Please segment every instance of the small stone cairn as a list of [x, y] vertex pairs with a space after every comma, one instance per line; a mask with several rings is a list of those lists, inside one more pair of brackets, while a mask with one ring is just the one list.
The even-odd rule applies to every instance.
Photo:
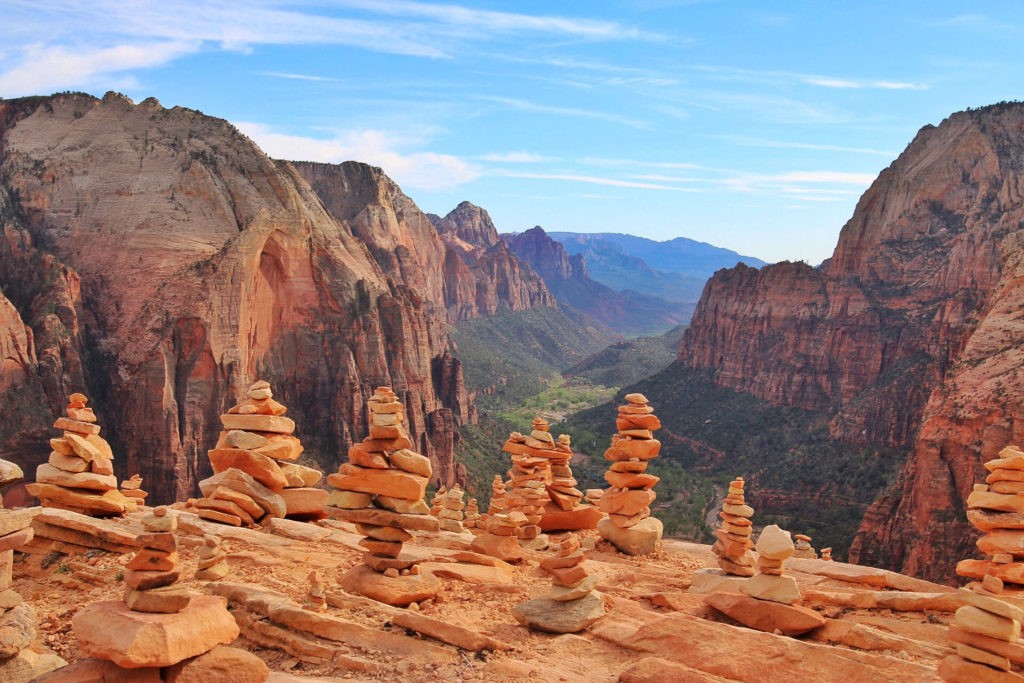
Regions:
[[604, 457], [612, 463], [605, 476], [610, 486], [597, 503], [598, 510], [609, 514], [596, 525], [600, 535], [627, 555], [638, 555], [653, 552], [659, 547], [664, 527], [660, 520], [650, 516], [650, 505], [657, 498], [653, 488], [660, 479], [645, 472], [649, 461], [659, 456], [661, 443], [652, 435], [661, 425], [644, 394], [632, 393], [625, 396], [626, 405], [619, 407], [616, 423], [618, 433], [612, 437], [611, 445]]
[[508, 511], [506, 498], [507, 492], [505, 483], [500, 475], [495, 475], [492, 484], [492, 495], [489, 504], [487, 514], [491, 515], [504, 513]]
[[203, 536], [203, 543], [198, 552], [197, 570], [194, 577], [198, 580], [209, 581], [218, 581], [226, 577], [230, 571], [230, 566], [228, 562], [226, 553], [221, 548], [222, 540], [216, 536], [209, 534]]
[[1019, 642], [1024, 611], [1000, 598], [1004, 590], [1003, 581], [988, 574], [981, 581], [960, 590], [958, 594], [966, 604], [958, 609], [949, 630], [949, 637], [957, 652], [947, 657], [938, 666], [939, 677], [950, 683], [973, 683], [977, 681], [1003, 681], [1007, 683], [1024, 681], [1024, 677], [1011, 671], [1012, 663], [1024, 664], [1024, 648]]
[[62, 436], [50, 440], [51, 452], [47, 463], [37, 466], [35, 483], [27, 484], [27, 491], [40, 500], [42, 506], [60, 508], [96, 517], [121, 515], [137, 508], [136, 499], [127, 497], [120, 492], [113, 471], [113, 454], [109, 445], [99, 434], [101, 430], [93, 410], [87, 406], [88, 400], [82, 393], [74, 393], [69, 396], [65, 417], [58, 418], [54, 424], [55, 428], [62, 430]]
[[1004, 594], [1024, 595], [1024, 494], [1024, 455], [1024, 451], [1012, 445], [1000, 450], [999, 457], [983, 464], [989, 473], [984, 484], [975, 484], [974, 489], [967, 499], [967, 514], [969, 522], [983, 533], [976, 546], [988, 557], [984, 560], [966, 559], [958, 563], [956, 571], [960, 576], [977, 581], [990, 575], [1004, 582]]
[[569, 532], [557, 540], [556, 554], [541, 560], [540, 567], [552, 575], [552, 591], [545, 596], [533, 599], [512, 607], [512, 613], [518, 622], [533, 629], [554, 633], [573, 633], [583, 630], [605, 614], [604, 601], [600, 594], [594, 592], [596, 579], [588, 575], [582, 564], [589, 553], [583, 550], [576, 535]]
[[714, 532], [717, 539], [711, 550], [718, 556], [719, 565], [726, 574], [749, 577], [754, 575], [755, 558], [750, 551], [751, 543], [753, 509], [745, 503], [744, 483], [743, 477], [738, 477], [730, 483], [728, 492], [719, 515], [722, 520], [722, 526]]
[[457, 484], [445, 493], [444, 497], [441, 502], [441, 509], [438, 515], [440, 528], [442, 530], [458, 533], [464, 532], [463, 522], [465, 505], [464, 500], [464, 492]]
[[404, 426], [404, 407], [390, 388], [381, 386], [367, 402], [370, 412], [370, 433], [368, 439], [349, 448], [349, 461], [328, 477], [328, 483], [336, 489], [327, 499], [328, 511], [333, 517], [356, 524], [357, 530], [365, 536], [359, 543], [365, 548], [364, 563], [353, 568], [342, 577], [341, 584], [345, 590], [361, 594], [392, 605], [403, 606], [435, 596], [441, 582], [429, 572], [421, 573], [416, 560], [401, 553], [403, 544], [412, 538], [409, 530], [435, 531], [439, 529], [438, 519], [429, 514], [429, 509], [423, 499], [432, 471], [429, 458], [409, 450], [412, 445]]
[[516, 509], [510, 512], [489, 515], [485, 523], [484, 532], [476, 537], [471, 544], [471, 551], [497, 558], [507, 562], [513, 562], [523, 559], [525, 555], [524, 551], [518, 540], [521, 527], [527, 523], [526, 517]]
[[431, 500], [429, 513], [433, 516], [439, 518], [443, 507], [443, 501], [447, 491], [446, 487], [444, 485], [440, 485], [437, 491]]
[[294, 436], [295, 422], [284, 416], [287, 408], [273, 399], [273, 394], [268, 381], [258, 381], [249, 388], [245, 399], [220, 417], [223, 428], [215, 448], [208, 452], [215, 475], [199, 484], [204, 497], [192, 502], [199, 516], [205, 519], [235, 526], [253, 526], [266, 516], [310, 520], [324, 517], [323, 507], [327, 496], [326, 491], [314, 487], [323, 476], [318, 470], [293, 463], [304, 452], [301, 442]]
[[[15, 683], [25, 683], [44, 673], [65, 665], [65, 661], [55, 655], [40, 655], [27, 648], [37, 637], [37, 620], [35, 611], [13, 588], [13, 562], [14, 550], [23, 546], [33, 539], [32, 516], [29, 511], [4, 509], [0, 501], [0, 631], [3, 635], [0, 645], [0, 681]], [[23, 478], [22, 470], [14, 463], [0, 459], [0, 488], [15, 483]]]
[[795, 554], [795, 548], [789, 532], [782, 529], [776, 525], [768, 525], [762, 530], [755, 547], [758, 553], [757, 566], [759, 573], [740, 584], [740, 591], [755, 598], [791, 605], [802, 599], [802, 594], [794, 578], [784, 574], [784, 561]]
[[120, 481], [120, 491], [125, 497], [134, 499], [139, 506], [143, 506], [149, 494], [141, 488], [143, 481], [140, 475], [136, 474], [128, 479]]
[[79, 610], [71, 620], [80, 651], [88, 657], [58, 672], [62, 680], [206, 680], [218, 669], [232, 671], [232, 681], [266, 681], [270, 670], [258, 657], [241, 649], [222, 647], [238, 638], [239, 629], [223, 597], [189, 593], [184, 588], [174, 585], [180, 573], [175, 537], [176, 518], [161, 506], [142, 519], [145, 531], [137, 537], [141, 548], [128, 564], [125, 580], [128, 589], [124, 601], [106, 601], [93, 603]]
[[818, 559], [817, 553], [811, 544], [812, 538], [804, 534], [793, 534], [795, 549], [793, 555], [794, 558], [803, 559]]
[[479, 528], [482, 521], [480, 513], [477, 499], [470, 497], [467, 503], [465, 511], [465, 517], [463, 521], [463, 526], [471, 531]]
[[831, 554], [832, 552], [832, 547], [821, 548], [821, 553], [820, 560], [830, 562], [834, 560], [833, 559]]

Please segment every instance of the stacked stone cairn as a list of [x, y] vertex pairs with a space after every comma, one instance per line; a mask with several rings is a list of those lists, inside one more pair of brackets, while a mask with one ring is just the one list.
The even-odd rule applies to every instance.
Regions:
[[1005, 583], [1004, 593], [1012, 595], [1024, 595], [1024, 494], [1024, 451], [1012, 445], [1001, 450], [998, 458], [985, 462], [984, 466], [989, 473], [984, 484], [975, 484], [974, 489], [967, 499], [967, 514], [969, 522], [983, 533], [976, 545], [988, 559], [965, 559], [957, 564], [957, 573], [965, 578], [979, 581], [989, 574]]
[[177, 518], [161, 506], [143, 519], [145, 532], [137, 537], [141, 548], [128, 564], [125, 579], [128, 589], [124, 601], [106, 601], [93, 603], [79, 610], [72, 619], [72, 626], [81, 652], [88, 657], [60, 671], [63, 680], [220, 680], [210, 678], [216, 670], [229, 670], [234, 681], [266, 681], [270, 670], [258, 657], [241, 649], [222, 647], [238, 638], [239, 629], [223, 597], [189, 593], [174, 584], [180, 573], [174, 533]]
[[938, 673], [941, 678], [950, 683], [973, 683], [977, 681], [1024, 681], [1024, 677], [1010, 670], [1013, 664], [1024, 665], [1024, 646], [1019, 642], [1024, 611], [1000, 598], [1004, 590], [1003, 581], [989, 574], [979, 582], [960, 590], [957, 594], [966, 603], [958, 609], [949, 629], [949, 636], [957, 654], [948, 656], [939, 664]]
[[527, 524], [520, 529], [520, 537], [524, 540], [536, 539], [541, 533], [540, 523], [544, 514], [545, 506], [548, 501], [547, 482], [550, 476], [550, 461], [544, 451], [554, 450], [554, 439], [547, 429], [547, 422], [538, 416], [533, 423], [534, 428], [528, 437], [514, 431], [501, 449], [511, 455], [512, 466], [507, 473], [509, 478], [506, 496], [506, 503], [509, 510], [517, 510], [527, 518]]
[[120, 483], [120, 491], [125, 497], [134, 499], [139, 506], [144, 505], [145, 501], [149, 494], [141, 488], [143, 481], [140, 475], [136, 474], [128, 479], [124, 480]]
[[194, 577], [198, 580], [209, 581], [218, 581], [226, 577], [230, 571], [230, 566], [228, 562], [226, 553], [221, 548], [221, 538], [207, 533], [203, 538], [203, 544], [199, 547], [198, 555], [197, 570]]
[[43, 506], [65, 509], [96, 517], [120, 515], [135, 510], [137, 506], [136, 499], [127, 497], [120, 492], [113, 471], [113, 454], [109, 445], [99, 434], [101, 430], [93, 410], [87, 406], [88, 400], [81, 392], [69, 395], [66, 416], [56, 419], [54, 427], [62, 431], [62, 436], [50, 440], [51, 452], [47, 463], [40, 464], [37, 468], [35, 482], [27, 485], [28, 492], [38, 498]]
[[315, 487], [323, 475], [318, 470], [293, 463], [304, 452], [301, 442], [294, 436], [295, 422], [284, 416], [287, 408], [273, 399], [273, 394], [268, 381], [258, 381], [249, 388], [246, 398], [220, 417], [223, 428], [215, 448], [208, 452], [215, 475], [199, 484], [204, 497], [192, 502], [201, 518], [235, 526], [253, 526], [266, 516], [310, 520], [323, 518], [327, 492]]
[[457, 484], [446, 492], [441, 502], [441, 509], [438, 515], [440, 528], [442, 530], [458, 533], [464, 532], [463, 522], [465, 505], [464, 500], [464, 492]]
[[745, 503], [744, 483], [743, 477], [738, 477], [730, 483], [728, 492], [719, 515], [722, 520], [721, 528], [715, 530], [715, 534], [717, 539], [711, 550], [718, 556], [719, 565], [726, 574], [749, 577], [754, 575], [755, 558], [750, 550], [751, 544], [753, 509]]
[[431, 500], [429, 513], [433, 516], [439, 518], [443, 507], [443, 501], [447, 491], [444, 485], [441, 485]]
[[604, 457], [612, 463], [604, 478], [610, 485], [597, 503], [598, 510], [609, 514], [596, 525], [600, 535], [627, 555], [638, 555], [653, 552], [659, 547], [663, 531], [663, 524], [651, 515], [650, 506], [657, 496], [653, 489], [660, 478], [645, 472], [649, 461], [659, 456], [661, 443], [652, 436], [661, 425], [644, 394], [632, 393], [625, 396], [626, 405], [619, 407], [616, 423], [618, 433], [612, 437], [611, 445]]
[[795, 549], [793, 555], [794, 558], [803, 559], [818, 559], [817, 553], [811, 544], [811, 537], [804, 534], [794, 534], [793, 538], [795, 542]]
[[[66, 661], [54, 655], [40, 655], [27, 648], [37, 637], [37, 622], [35, 610], [12, 588], [14, 551], [32, 540], [34, 533], [31, 524], [33, 515], [27, 510], [6, 510], [0, 502], [0, 632], [3, 636], [0, 640], [0, 681], [15, 683], [25, 683], [46, 672], [65, 665]], [[15, 463], [0, 459], [0, 487], [5, 487], [24, 478], [22, 471]]]
[[473, 530], [480, 528], [481, 520], [481, 516], [479, 512], [478, 499], [470, 497], [467, 503], [465, 511], [465, 517], [463, 521], [463, 525], [466, 529]]
[[510, 512], [489, 515], [485, 523], [484, 532], [476, 537], [471, 544], [471, 551], [497, 558], [507, 562], [513, 562], [523, 559], [525, 555], [524, 551], [518, 539], [521, 527], [527, 523], [526, 517], [516, 509]]
[[[542, 531], [562, 531], [595, 529], [603, 514], [594, 505], [582, 504], [584, 493], [576, 488], [578, 482], [574, 477], [569, 463], [573, 455], [570, 436], [562, 433], [554, 443], [554, 447], [544, 452], [550, 463], [547, 491], [550, 499], [546, 504], [541, 524]], [[543, 428], [547, 430], [547, 423], [543, 422]]]
[[312, 570], [308, 576], [309, 586], [307, 593], [308, 602], [310, 607], [317, 611], [323, 611], [327, 609], [327, 605], [325, 588], [321, 578], [317, 570]]
[[552, 575], [552, 591], [545, 596], [530, 600], [513, 607], [512, 613], [519, 623], [534, 629], [554, 633], [573, 633], [583, 630], [605, 614], [604, 601], [600, 594], [594, 592], [596, 577], [589, 576], [582, 564], [589, 553], [582, 549], [578, 537], [570, 532], [558, 538], [555, 555], [542, 559], [539, 566]]
[[833, 561], [832, 554], [831, 556], [832, 550], [831, 546], [830, 547], [822, 548], [821, 553], [820, 559], [829, 562]]
[[491, 515], [504, 513], [508, 511], [507, 504], [507, 492], [505, 483], [500, 475], [495, 475], [492, 484], [492, 495], [489, 504], [487, 514]]
[[349, 461], [328, 477], [328, 483], [336, 489], [327, 499], [328, 511], [333, 517], [356, 524], [357, 530], [365, 536], [359, 543], [365, 548], [364, 563], [353, 568], [341, 578], [344, 590], [362, 594], [388, 604], [402, 606], [433, 597], [440, 586], [440, 581], [429, 572], [420, 572], [416, 559], [401, 553], [404, 542], [412, 538], [409, 530], [438, 531], [439, 520], [431, 515], [423, 499], [432, 471], [429, 458], [409, 450], [412, 445], [404, 426], [404, 406], [389, 387], [379, 387], [367, 403], [370, 413], [369, 437], [348, 450]]
[[757, 564], [758, 574], [741, 583], [740, 591], [755, 598], [788, 604], [793, 604], [803, 598], [802, 594], [794, 578], [784, 574], [784, 561], [795, 554], [795, 548], [789, 532], [782, 529], [776, 525], [768, 525], [762, 531], [755, 546], [758, 554]]

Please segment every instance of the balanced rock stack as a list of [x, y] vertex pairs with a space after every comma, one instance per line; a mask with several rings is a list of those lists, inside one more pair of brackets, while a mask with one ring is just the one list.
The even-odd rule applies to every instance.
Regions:
[[464, 491], [456, 484], [452, 489], [448, 490], [445, 494], [441, 502], [441, 509], [438, 515], [440, 528], [442, 530], [460, 533], [464, 531], [463, 523], [464, 515]]
[[984, 534], [977, 542], [977, 547], [989, 558], [984, 560], [967, 559], [958, 563], [956, 571], [960, 576], [979, 581], [989, 574], [1004, 582], [1006, 593], [1015, 595], [1024, 592], [1024, 494], [1024, 452], [1015, 446], [1008, 446], [999, 452], [999, 457], [983, 464], [989, 473], [984, 484], [975, 484], [974, 490], [967, 499], [967, 519]]
[[479, 512], [478, 502], [476, 498], [469, 498], [465, 511], [465, 517], [463, 521], [463, 526], [467, 529], [473, 530], [479, 528], [481, 521], [481, 516]]
[[370, 412], [370, 435], [365, 441], [353, 445], [348, 452], [349, 461], [328, 477], [328, 483], [336, 488], [327, 499], [328, 511], [333, 517], [355, 523], [359, 532], [366, 536], [358, 543], [366, 549], [364, 564], [356, 566], [342, 577], [341, 583], [344, 588], [392, 605], [402, 606], [435, 596], [441, 582], [429, 572], [420, 572], [415, 559], [401, 552], [404, 543], [412, 538], [409, 530], [435, 531], [439, 529], [439, 520], [429, 514], [429, 509], [423, 499], [432, 471], [431, 463], [427, 457], [409, 450], [412, 445], [404, 426], [404, 408], [390, 388], [380, 386], [367, 402]]
[[513, 562], [523, 559], [524, 551], [518, 540], [521, 527], [527, 523], [527, 518], [520, 512], [516, 510], [506, 513], [501, 513], [489, 515], [485, 523], [484, 532], [473, 540], [471, 544], [471, 551], [497, 558], [507, 562]]
[[144, 505], [145, 500], [149, 494], [141, 488], [143, 481], [140, 475], [136, 474], [128, 479], [124, 480], [120, 483], [120, 491], [125, 497], [134, 499], [139, 506]]
[[755, 546], [758, 554], [757, 565], [759, 573], [742, 584], [740, 588], [741, 592], [756, 598], [792, 605], [803, 597], [801, 592], [794, 578], [784, 574], [784, 561], [795, 554], [795, 549], [789, 533], [776, 525], [768, 525], [762, 531]]
[[948, 634], [957, 652], [941, 661], [938, 669], [939, 677], [950, 683], [973, 683], [977, 681], [1024, 681], [1024, 677], [1011, 671], [1012, 664], [1024, 665], [1024, 646], [1019, 643], [1024, 611], [997, 597], [1003, 592], [1002, 582], [994, 576], [986, 576], [980, 583], [960, 590], [957, 594], [967, 603], [958, 609]]
[[815, 550], [811, 545], [811, 537], [804, 534], [795, 534], [793, 537], [795, 544], [795, 549], [793, 555], [794, 558], [803, 559], [817, 559], [818, 556]]
[[578, 482], [574, 477], [569, 463], [573, 455], [570, 436], [562, 433], [555, 442], [553, 450], [547, 451], [550, 462], [550, 478], [547, 488], [550, 500], [546, 505], [541, 524], [542, 531], [566, 531], [590, 529], [596, 529], [598, 523], [604, 516], [601, 511], [592, 505], [582, 503], [584, 493], [576, 488]]
[[[65, 665], [65, 661], [54, 655], [39, 655], [27, 647], [35, 641], [37, 634], [37, 620], [35, 611], [13, 588], [13, 551], [33, 539], [34, 532], [31, 525], [33, 516], [29, 510], [5, 510], [0, 504], [0, 635], [0, 681], [19, 683], [29, 681], [46, 672]], [[0, 459], [0, 486], [16, 482], [22, 478], [22, 472], [16, 464]]]
[[569, 533], [558, 539], [556, 555], [541, 560], [540, 567], [552, 574], [553, 589], [548, 595], [530, 600], [513, 607], [512, 614], [523, 625], [542, 631], [554, 633], [574, 633], [582, 630], [605, 614], [604, 601], [600, 594], [595, 593], [596, 579], [588, 575], [582, 564], [588, 554], [582, 549], [577, 535]]
[[749, 577], [755, 575], [754, 567], [755, 559], [750, 550], [752, 546], [751, 542], [753, 509], [745, 503], [744, 481], [741, 476], [730, 482], [728, 492], [719, 515], [722, 520], [722, 526], [714, 532], [717, 538], [711, 549], [718, 557], [719, 565], [726, 574]]
[[832, 551], [832, 547], [825, 547], [827, 548], [822, 548], [821, 553], [820, 559], [824, 561], [830, 562], [834, 560], [831, 555]]
[[215, 475], [199, 484], [204, 496], [193, 503], [200, 517], [236, 526], [252, 526], [265, 516], [286, 517], [306, 520], [323, 518], [327, 492], [314, 486], [323, 477], [320, 471], [291, 462], [301, 455], [303, 448], [299, 439], [292, 435], [296, 424], [284, 415], [286, 407], [274, 400], [269, 382], [259, 380], [248, 389], [247, 397], [220, 417], [223, 428], [215, 448], [208, 452]]
[[125, 579], [128, 589], [125, 601], [108, 601], [92, 603], [78, 611], [71, 621], [80, 651], [88, 657], [58, 672], [62, 680], [224, 680], [212, 677], [217, 670], [230, 670], [232, 681], [266, 681], [270, 670], [259, 658], [243, 650], [223, 647], [238, 637], [239, 629], [223, 597], [189, 593], [173, 585], [179, 574], [174, 531], [177, 519], [164, 508], [157, 508], [142, 521], [146, 532], [138, 536], [141, 549], [129, 564]]
[[500, 475], [495, 475], [492, 484], [492, 494], [488, 508], [488, 515], [500, 514], [508, 511], [506, 498], [507, 492], [505, 483]]
[[524, 514], [528, 522], [520, 530], [521, 538], [525, 540], [536, 538], [541, 532], [540, 522], [544, 514], [545, 506], [549, 499], [546, 486], [550, 473], [550, 459], [541, 451], [554, 450], [554, 438], [546, 429], [547, 423], [538, 417], [534, 421], [534, 428], [529, 437], [514, 431], [501, 449], [511, 455], [512, 466], [508, 472], [509, 482], [509, 489], [506, 494], [506, 505], [509, 510], [516, 510]]
[[218, 581], [226, 577], [230, 570], [226, 555], [221, 548], [221, 538], [209, 534], [203, 536], [203, 543], [198, 552], [197, 570], [195, 574], [195, 579], [207, 581]]
[[93, 410], [87, 406], [88, 400], [82, 393], [74, 393], [69, 398], [65, 416], [56, 420], [54, 427], [63, 431], [62, 437], [50, 439], [51, 452], [47, 463], [39, 464], [36, 473], [36, 482], [27, 485], [28, 492], [38, 498], [43, 506], [65, 509], [96, 517], [119, 515], [136, 509], [137, 503], [117, 490], [117, 481], [113, 473], [113, 454], [109, 444], [98, 434], [101, 430]]
[[443, 509], [443, 501], [447, 491], [444, 485], [440, 485], [437, 491], [431, 500], [429, 513], [435, 517], [439, 517], [442, 509]]
[[601, 536], [627, 555], [638, 555], [653, 552], [658, 548], [663, 531], [662, 522], [650, 516], [650, 506], [657, 496], [653, 489], [660, 478], [645, 472], [649, 461], [659, 455], [661, 443], [653, 437], [653, 432], [661, 427], [660, 420], [655, 416], [647, 398], [643, 394], [633, 393], [625, 396], [627, 404], [619, 407], [616, 421], [617, 431], [604, 457], [612, 463], [605, 476], [610, 485], [597, 504], [598, 509], [609, 516], [598, 523], [598, 530]]

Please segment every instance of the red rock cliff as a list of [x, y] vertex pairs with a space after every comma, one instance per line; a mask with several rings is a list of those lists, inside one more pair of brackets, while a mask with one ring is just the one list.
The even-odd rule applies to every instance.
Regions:
[[853, 559], [932, 578], [951, 579], [953, 564], [972, 550], [962, 502], [981, 473], [980, 463], [1022, 435], [1019, 348], [1024, 339], [1019, 313], [1024, 299], [1021, 240], [1024, 236], [1024, 105], [1010, 104], [956, 114], [937, 127], [927, 126], [866, 192], [842, 232], [833, 257], [817, 270], [803, 264], [782, 263], [756, 270], [740, 267], [717, 273], [708, 284], [680, 348], [679, 360], [693, 367], [714, 369], [717, 383], [781, 404], [832, 408], [832, 435], [848, 442], [904, 445], [910, 454], [897, 487], [868, 511], [851, 553]]
[[[417, 450], [430, 456], [441, 479], [450, 483], [458, 474], [452, 459], [457, 420], [473, 417], [457, 360], [450, 357], [443, 300], [443, 245], [414, 205], [378, 171], [356, 163], [336, 168], [352, 196], [319, 198], [290, 163], [271, 160], [227, 123], [183, 108], [165, 109], [153, 99], [137, 104], [111, 93], [101, 101], [81, 94], [0, 102], [0, 286], [33, 336], [36, 364], [33, 378], [48, 401], [36, 421], [49, 422], [69, 389], [87, 391], [118, 457], [119, 474], [141, 473], [157, 502], [184, 498], [210, 469], [205, 451], [217, 440], [218, 418], [254, 378], [268, 378], [297, 421], [299, 436], [324, 467], [336, 466], [350, 444], [366, 435], [365, 400], [377, 385], [391, 385], [406, 404]], [[22, 454], [21, 464], [35, 464], [40, 457]], [[18, 381], [5, 363], [3, 377]]]

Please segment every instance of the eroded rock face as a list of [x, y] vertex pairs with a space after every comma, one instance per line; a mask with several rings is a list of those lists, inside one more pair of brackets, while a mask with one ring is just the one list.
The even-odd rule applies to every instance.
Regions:
[[[461, 366], [448, 357], [445, 268], [446, 250], [427, 218], [379, 170], [355, 163], [307, 172], [325, 195], [319, 198], [291, 163], [271, 160], [226, 122], [183, 108], [166, 109], [153, 99], [137, 104], [110, 93], [102, 101], [82, 94], [0, 101], [0, 285], [22, 322], [19, 335], [5, 334], [4, 355], [33, 362], [29, 350], [8, 353], [8, 348], [34, 348], [35, 368], [27, 373], [46, 399], [33, 404], [50, 422], [68, 391], [87, 390], [106, 426], [121, 475], [141, 473], [159, 503], [187, 497], [210, 471], [205, 453], [216, 441], [219, 417], [255, 379], [270, 379], [295, 420], [307, 451], [329, 466], [367, 433], [365, 402], [375, 386], [392, 385], [408, 408], [410, 433], [417, 449], [435, 461], [437, 471], [453, 477], [452, 451], [457, 420], [472, 420], [472, 407], [461, 380]], [[23, 382], [12, 364], [2, 361], [1, 383]], [[3, 330], [20, 329], [9, 307], [0, 305]], [[34, 465], [46, 454], [20, 454]], [[5, 442], [26, 441], [16, 433]]]
[[982, 469], [979, 464], [1022, 435], [1020, 346], [1024, 336], [1020, 323], [1024, 194], [1024, 106], [1009, 104], [956, 114], [937, 127], [927, 126], [862, 197], [831, 258], [816, 270], [804, 264], [782, 263], [756, 270], [742, 266], [717, 273], [707, 286], [679, 350], [679, 360], [692, 367], [714, 369], [716, 383], [780, 404], [834, 408], [831, 435], [851, 443], [875, 443], [907, 447], [910, 456], [895, 490], [870, 508], [850, 555], [854, 561], [880, 565], [931, 578], [951, 579], [955, 559], [972, 553], [963, 502]]

